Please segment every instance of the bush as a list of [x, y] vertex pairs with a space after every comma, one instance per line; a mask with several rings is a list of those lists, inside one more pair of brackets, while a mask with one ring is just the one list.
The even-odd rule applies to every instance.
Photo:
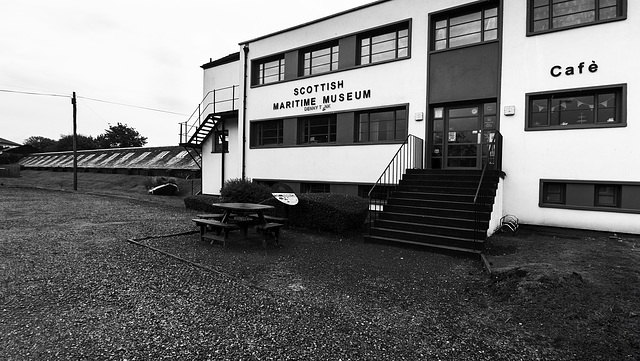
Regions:
[[[362, 229], [368, 214], [368, 200], [352, 195], [332, 193], [318, 193], [302, 194], [298, 196], [299, 202], [296, 206], [286, 206], [277, 200], [270, 193], [263, 198], [258, 197], [253, 200], [233, 200], [249, 198], [225, 198], [207, 195], [188, 196], [184, 199], [186, 208], [211, 213], [224, 213], [221, 209], [212, 206], [213, 203], [226, 202], [241, 202], [260, 203], [275, 206], [273, 210], [265, 212], [265, 214], [280, 217], [285, 217], [289, 220], [288, 225], [294, 227], [340, 233], [350, 230], [357, 230]], [[255, 199], [261, 199], [256, 202]]]
[[339, 233], [349, 230], [357, 230], [363, 227], [368, 214], [368, 200], [352, 195], [333, 193], [310, 193], [298, 195], [299, 203], [294, 206], [289, 206], [285, 210], [285, 205], [273, 198], [263, 203], [275, 206], [275, 210], [268, 213], [281, 217], [288, 217], [290, 226], [315, 230], [329, 231]]
[[244, 179], [232, 179], [226, 181], [221, 191], [221, 196], [223, 202], [246, 203], [261, 203], [270, 198], [273, 198], [269, 187]]
[[209, 213], [222, 213], [221, 210], [211, 205], [214, 203], [220, 203], [220, 197], [207, 195], [194, 195], [192, 196], [188, 196], [184, 198], [185, 207], [188, 209], [192, 209]]

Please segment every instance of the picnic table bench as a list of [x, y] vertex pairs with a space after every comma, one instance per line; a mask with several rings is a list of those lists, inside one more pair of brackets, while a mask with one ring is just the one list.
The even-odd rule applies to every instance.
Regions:
[[[213, 244], [213, 241], [219, 241], [223, 243], [223, 247], [226, 247], [226, 243], [228, 238], [229, 233], [234, 230], [238, 230], [241, 228], [237, 225], [232, 223], [224, 223], [220, 221], [212, 219], [196, 218], [191, 220], [200, 227], [200, 234], [201, 242], [208, 238]], [[208, 231], [211, 230], [212, 232]]]

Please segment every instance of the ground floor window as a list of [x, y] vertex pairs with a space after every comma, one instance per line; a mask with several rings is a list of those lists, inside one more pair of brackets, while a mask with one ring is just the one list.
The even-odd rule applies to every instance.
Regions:
[[640, 213], [640, 183], [636, 182], [612, 182], [590, 181], [560, 180], [540, 180], [540, 207], [555, 208], [564, 208], [585, 210], [608, 211], [630, 213]]
[[543, 184], [542, 192], [543, 192], [542, 196], [544, 203], [561, 204], [565, 204], [565, 192], [566, 184], [562, 183], [547, 182]]
[[358, 113], [356, 117], [356, 142], [368, 142], [392, 140], [404, 140], [407, 136], [407, 113], [406, 108], [397, 108], [367, 111]]
[[569, 90], [547, 93], [527, 94], [526, 130], [542, 130], [622, 126], [626, 126], [625, 111], [625, 86], [607, 87]]
[[330, 184], [322, 183], [301, 183], [300, 186], [300, 192], [303, 193], [330, 193]]
[[599, 185], [595, 185], [595, 206], [614, 207], [620, 207], [620, 200], [621, 186], [616, 185], [597, 184]]

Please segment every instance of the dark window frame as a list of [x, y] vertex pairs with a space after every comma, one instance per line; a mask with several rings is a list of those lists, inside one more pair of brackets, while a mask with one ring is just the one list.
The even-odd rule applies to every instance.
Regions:
[[[356, 49], [357, 53], [356, 66], [366, 66], [384, 63], [404, 59], [411, 58], [411, 44], [412, 38], [410, 20], [397, 23], [375, 29], [362, 32], [357, 35]], [[394, 41], [393, 49], [381, 51], [374, 51], [374, 46]], [[374, 38], [393, 34], [393, 39], [381, 41], [374, 41]], [[391, 57], [378, 60], [374, 60], [375, 55], [385, 54], [393, 52]], [[401, 46], [401, 39], [406, 39], [406, 46]], [[400, 55], [401, 50], [406, 50], [405, 54]], [[366, 62], [362, 62], [364, 57], [368, 58]], [[406, 31], [406, 35], [402, 34], [403, 31]], [[367, 51], [363, 51], [366, 47]]]
[[229, 153], [228, 144], [228, 137], [229, 131], [225, 129], [219, 130], [217, 129], [213, 131], [212, 153]]
[[[531, 93], [525, 94], [526, 101], [525, 106], [525, 131], [559, 130], [578, 129], [622, 127], [626, 127], [627, 123], [627, 89], [626, 84], [617, 84], [613, 85], [569, 89]], [[585, 112], [591, 115], [592, 120], [583, 124], [570, 124], [566, 121], [559, 124], [551, 124], [554, 117], [553, 108], [566, 109], [566, 103], [563, 107], [563, 99], [572, 99], [589, 97], [593, 96], [594, 104], [588, 104], [576, 99], [576, 110], [569, 110], [577, 112], [578, 106], [586, 106], [581, 112], [580, 117]], [[599, 95], [615, 94], [614, 120], [612, 122], [606, 121], [598, 121], [598, 119], [610, 114], [608, 103], [600, 102]], [[546, 112], [546, 120], [547, 124], [533, 124], [536, 119], [544, 117], [542, 110]], [[556, 117], [559, 119], [563, 113], [560, 111]], [[557, 101], [561, 102], [557, 106], [552, 105]]]
[[[620, 185], [610, 184], [595, 184], [594, 187], [595, 194], [594, 197], [594, 207], [604, 207], [621, 208], [622, 191], [622, 187]], [[611, 188], [614, 192], [611, 194], [605, 194], [601, 191], [605, 188]], [[609, 198], [612, 200], [609, 202], [603, 201], [603, 197]]]
[[[300, 50], [300, 56], [299, 77], [306, 77], [321, 74], [332, 72], [339, 70], [339, 56], [340, 54], [339, 41], [336, 40], [327, 42]], [[317, 59], [329, 55], [329, 63], [321, 63], [320, 65], [314, 64], [314, 59]], [[313, 71], [316, 69], [328, 64], [329, 68], [328, 70]], [[322, 51], [328, 51], [327, 55], [314, 56], [314, 53], [320, 52]], [[309, 63], [307, 64], [307, 59]]]
[[[354, 119], [355, 124], [354, 129], [355, 133], [354, 138], [354, 143], [374, 143], [397, 142], [406, 139], [408, 132], [409, 119], [408, 118], [408, 105], [402, 106], [368, 109], [356, 112]], [[391, 138], [381, 140], [379, 139], [372, 140], [371, 115], [376, 114], [393, 112], [393, 120], [384, 120], [385, 124], [392, 124], [393, 129], [384, 132], [393, 132], [393, 137]], [[367, 129], [362, 131], [363, 121], [366, 122]], [[400, 112], [404, 112], [404, 119], [398, 117]], [[400, 122], [403, 122], [404, 129], [401, 129]], [[398, 133], [399, 131], [404, 132], [399, 137]], [[381, 134], [381, 132], [375, 132], [375, 134]], [[362, 136], [366, 134], [366, 140]], [[366, 116], [366, 120], [362, 118]]]
[[317, 183], [303, 182], [301, 183], [300, 184], [300, 193], [304, 194], [307, 193], [331, 193], [331, 185], [328, 183]]
[[[549, 205], [547, 204], [560, 205], [566, 205], [566, 183], [549, 181], [541, 182], [540, 202], [541, 206], [542, 204]], [[560, 188], [551, 193], [550, 190], [551, 186], [559, 186]], [[556, 200], [550, 200], [550, 195], [559, 198]]]
[[[299, 118], [299, 133], [298, 144], [303, 145], [313, 145], [336, 144], [337, 140], [337, 113], [333, 113], [329, 114]], [[326, 126], [326, 132], [318, 133], [313, 132], [313, 128], [320, 129]], [[326, 121], [325, 125], [310, 124], [313, 122], [317, 122], [319, 121]], [[326, 137], [327, 141], [319, 141], [314, 139], [317, 137]]]
[[[434, 52], [447, 51], [447, 50], [499, 41], [501, 34], [502, 23], [499, 3], [495, 2], [482, 3], [484, 4], [459, 7], [435, 14], [430, 17], [430, 43], [429, 50]], [[474, 14], [480, 12], [480, 20], [475, 20], [480, 22], [480, 31], [476, 32], [480, 35], [480, 40], [453, 46], [450, 45], [452, 38], [460, 38], [463, 36], [451, 36], [451, 20]], [[495, 27], [486, 30], [487, 22], [489, 19], [495, 19]], [[446, 45], [442, 48], [436, 49], [437, 43], [444, 40]], [[438, 39], [439, 34], [439, 30], [444, 30], [445, 36], [443, 39]], [[488, 16], [487, 12], [494, 9], [496, 10], [496, 15]], [[488, 33], [495, 31], [495, 37], [487, 39]], [[447, 22], [443, 28], [439, 23], [444, 21]], [[452, 26], [457, 26], [465, 24], [464, 22]], [[476, 33], [467, 33], [466, 36], [470, 35]], [[465, 23], [472, 23], [470, 21]]]
[[[251, 126], [250, 132], [252, 136], [252, 142], [251, 147], [274, 147], [281, 146], [284, 142], [284, 119], [272, 119], [270, 120], [250, 122]], [[270, 125], [274, 125], [275, 123], [276, 137], [275, 135], [276, 143], [271, 143], [265, 144], [265, 137], [264, 135], [265, 131], [270, 131], [274, 129], [264, 129], [264, 127]]]
[[[600, 11], [611, 7], [603, 0], [593, 0], [595, 5], [594, 12], [595, 19], [592, 21], [564, 26], [559, 26], [553, 27], [553, 21], [554, 15], [551, 9], [553, 6], [553, 0], [527, 0], [527, 36], [531, 36], [544, 34], [552, 32], [567, 30], [587, 26], [597, 25], [612, 22], [626, 20], [627, 16], [627, 0], [616, 0], [616, 16], [612, 18], [601, 19]], [[548, 17], [539, 19], [541, 20], [548, 19], [547, 29], [535, 30], [535, 21], [536, 9], [543, 13], [545, 12], [543, 1], [548, 1], [547, 5], [548, 9], [546, 9]], [[566, 14], [562, 15], [559, 14], [557, 17], [566, 16]], [[561, 1], [566, 4], [569, 1]], [[576, 12], [571, 14], [576, 14], [581, 12]]]
[[[277, 83], [281, 82], [285, 80], [285, 57], [283, 53], [277, 55], [271, 56], [267, 58], [263, 58], [252, 62], [252, 68], [253, 72], [252, 85], [259, 86]], [[273, 75], [265, 76], [265, 67], [267, 64], [275, 62], [278, 62], [277, 69], [278, 67], [277, 79], [272, 81], [265, 82], [265, 79], [273, 77]], [[268, 69], [274, 68], [273, 66]]]
[[[606, 212], [621, 213], [640, 214], [640, 198], [637, 197], [640, 193], [640, 182], [628, 181], [596, 180], [540, 179], [539, 184], [539, 202], [538, 206], [542, 208], [551, 208], [573, 210]], [[564, 202], [545, 201], [545, 193], [547, 188], [547, 184], [562, 184], [564, 191]], [[603, 196], [610, 198], [608, 202], [599, 201], [599, 187], [613, 187], [614, 192]]]

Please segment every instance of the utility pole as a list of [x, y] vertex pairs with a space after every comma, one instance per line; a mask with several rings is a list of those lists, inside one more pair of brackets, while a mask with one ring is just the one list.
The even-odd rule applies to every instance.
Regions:
[[74, 191], [77, 191], [77, 120], [77, 107], [76, 94], [77, 93], [73, 92], [73, 96], [71, 101], [73, 108], [73, 166], [74, 180], [73, 187]]

